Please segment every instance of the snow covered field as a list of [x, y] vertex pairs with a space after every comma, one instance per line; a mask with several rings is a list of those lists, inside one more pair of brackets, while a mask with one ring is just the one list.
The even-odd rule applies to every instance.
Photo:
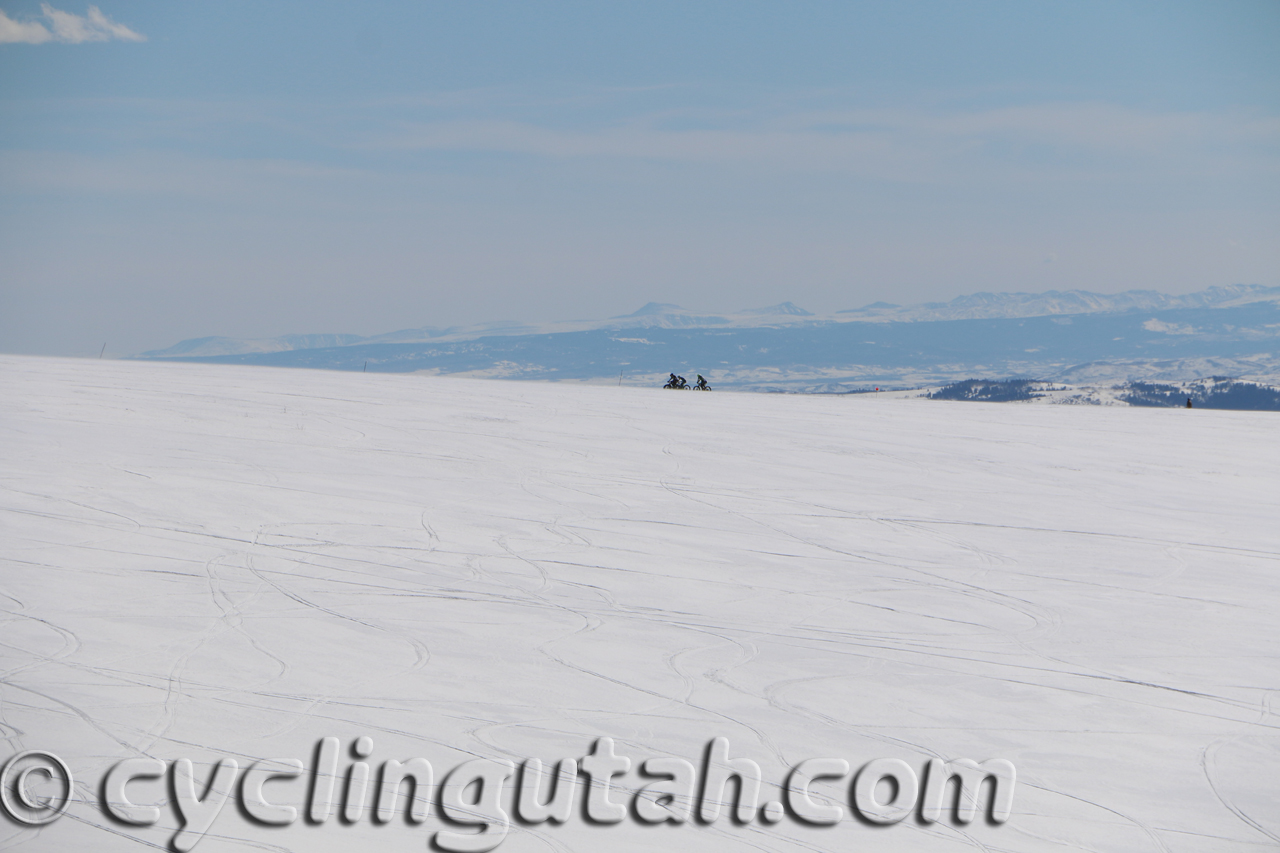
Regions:
[[[122, 758], [191, 759], [201, 780], [217, 759], [311, 758], [320, 738], [373, 738], [369, 763], [426, 757], [438, 778], [469, 759], [580, 758], [603, 736], [634, 764], [614, 785], [639, 788], [641, 759], [682, 757], [699, 767], [705, 743], [718, 736], [763, 769], [762, 801], [778, 800], [788, 769], [807, 759], [902, 759], [919, 773], [930, 759], [1007, 759], [1018, 769], [1012, 817], [1005, 823], [907, 820], [874, 827], [851, 814], [845, 782], [817, 782], [815, 792], [845, 806], [836, 827], [781, 822], [594, 825], [576, 814], [565, 824], [513, 825], [499, 851], [691, 850], [842, 851], [1253, 851], [1280, 845], [1280, 424], [1276, 413], [956, 403], [900, 399], [694, 393], [396, 375], [1, 356], [0, 361], [0, 668], [0, 719], [8, 754], [43, 748], [64, 758], [76, 781], [65, 816], [38, 830], [0, 817], [0, 848], [35, 851], [156, 849], [169, 845], [176, 821], [168, 804], [154, 826], [132, 826], [103, 816], [99, 780]], [[358, 819], [259, 827], [228, 802], [195, 850], [423, 850], [443, 824], [434, 807], [425, 825]], [[162, 782], [142, 779], [127, 788], [135, 805], [164, 800]], [[270, 782], [276, 801], [303, 804], [303, 778]]]

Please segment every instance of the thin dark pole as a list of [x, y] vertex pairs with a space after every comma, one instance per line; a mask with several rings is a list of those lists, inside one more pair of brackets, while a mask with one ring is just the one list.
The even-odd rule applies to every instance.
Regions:
[[106, 344], [104, 341], [104, 343], [101, 350], [100, 349], [99, 359], [103, 357], [102, 356], [105, 351], [105, 348]]

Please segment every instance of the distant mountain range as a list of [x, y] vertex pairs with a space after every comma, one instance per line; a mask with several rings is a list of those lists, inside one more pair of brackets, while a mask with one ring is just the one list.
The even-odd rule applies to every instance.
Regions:
[[1214, 286], [1195, 293], [1175, 296], [1149, 290], [1132, 290], [1112, 295], [1076, 290], [1039, 293], [980, 293], [962, 296], [945, 303], [927, 303], [911, 306], [901, 306], [879, 302], [861, 308], [838, 312], [842, 316], [869, 321], [898, 321], [921, 322], [944, 320], [1009, 318], [1137, 311], [1155, 311], [1188, 308], [1218, 308], [1233, 307], [1263, 301], [1280, 304], [1280, 288], [1257, 285]]
[[466, 326], [414, 328], [368, 337], [346, 334], [299, 334], [263, 339], [208, 337], [185, 340], [169, 348], [141, 353], [140, 358], [199, 357], [254, 353], [267, 353], [369, 344], [396, 343], [457, 342], [491, 336], [519, 336], [597, 330], [616, 331], [637, 328], [748, 328], [784, 324], [800, 318], [815, 318], [813, 314], [788, 302], [764, 308], [748, 309], [732, 314], [714, 315], [691, 312], [677, 305], [651, 302], [631, 314], [595, 321], [565, 321], [533, 325], [502, 321]]
[[1280, 287], [1237, 285], [1175, 296], [1149, 290], [1110, 295], [1078, 291], [965, 295], [949, 302], [904, 306], [880, 303], [820, 316], [788, 303], [718, 315], [691, 312], [672, 304], [651, 303], [628, 315], [601, 320], [538, 325], [495, 323], [464, 327], [410, 329], [371, 337], [333, 334], [291, 335], [268, 339], [199, 338], [142, 354], [139, 358], [394, 372], [418, 371], [527, 379], [653, 383], [670, 372], [705, 375], [719, 386], [783, 390], [834, 390], [871, 384], [902, 387], [949, 382], [973, 376], [992, 378], [1015, 376], [1074, 382], [1181, 381], [1212, 375], [1238, 376], [1273, 382], [1280, 378]]
[[785, 325], [843, 322], [926, 322], [944, 320], [1015, 318], [1093, 313], [1227, 307], [1265, 301], [1280, 304], [1280, 288], [1257, 285], [1217, 286], [1191, 294], [1176, 296], [1148, 290], [1134, 290], [1112, 295], [1076, 290], [1039, 293], [979, 293], [957, 297], [952, 301], [903, 306], [881, 302], [820, 317], [789, 302], [726, 314], [699, 314], [673, 304], [650, 302], [633, 313], [596, 321], [567, 321], [534, 325], [511, 322], [495, 322], [466, 326], [413, 328], [367, 337], [349, 334], [296, 334], [264, 339], [206, 337], [186, 340], [165, 349], [143, 352], [138, 358], [202, 357], [252, 353], [265, 353], [383, 343], [415, 343], [472, 340], [490, 336], [517, 336], [593, 330], [619, 330], [631, 328], [754, 328]]

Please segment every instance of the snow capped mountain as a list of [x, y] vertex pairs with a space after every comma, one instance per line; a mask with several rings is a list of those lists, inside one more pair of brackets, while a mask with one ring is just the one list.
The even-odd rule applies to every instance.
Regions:
[[625, 319], [639, 317], [677, 313], [683, 313], [685, 309], [675, 304], [650, 302], [630, 314], [624, 315], [613, 319]]
[[731, 325], [732, 320], [725, 316], [701, 314], [687, 310], [678, 305], [650, 302], [635, 312], [598, 323], [584, 324], [584, 329], [591, 327], [605, 329], [646, 328], [704, 328]]
[[739, 312], [741, 315], [765, 315], [772, 316], [785, 315], [807, 317], [815, 316], [813, 313], [797, 306], [793, 303], [788, 301], [775, 305], [762, 308], [752, 309], [745, 309]]

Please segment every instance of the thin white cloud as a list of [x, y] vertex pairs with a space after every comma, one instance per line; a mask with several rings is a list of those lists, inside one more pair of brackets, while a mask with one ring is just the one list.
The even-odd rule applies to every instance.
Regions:
[[21, 21], [10, 18], [0, 9], [0, 43], [18, 43], [39, 44], [52, 41], [70, 44], [105, 41], [113, 39], [138, 42], [146, 41], [146, 37], [124, 25], [111, 20], [95, 6], [89, 6], [85, 16], [59, 10], [46, 3], [41, 3], [41, 14], [47, 24], [38, 20]]
[[0, 9], [0, 43], [22, 43], [37, 44], [49, 41], [54, 37], [41, 23], [33, 21], [19, 21], [9, 18], [4, 11]]
[[788, 170], [836, 171], [913, 182], [960, 176], [987, 181], [994, 173], [1043, 179], [1168, 173], [1168, 169], [1221, 172], [1251, 170], [1256, 174], [1275, 174], [1280, 162], [1273, 153], [1280, 138], [1280, 118], [1239, 113], [1155, 113], [1102, 104], [1049, 104], [951, 114], [904, 110], [874, 110], [797, 114], [746, 126], [671, 129], [660, 120], [637, 120], [605, 127], [564, 129], [502, 119], [461, 119], [402, 123], [364, 141], [372, 147], [418, 150], [507, 152], [559, 158], [606, 157], [698, 162], [720, 165], [770, 162]]

